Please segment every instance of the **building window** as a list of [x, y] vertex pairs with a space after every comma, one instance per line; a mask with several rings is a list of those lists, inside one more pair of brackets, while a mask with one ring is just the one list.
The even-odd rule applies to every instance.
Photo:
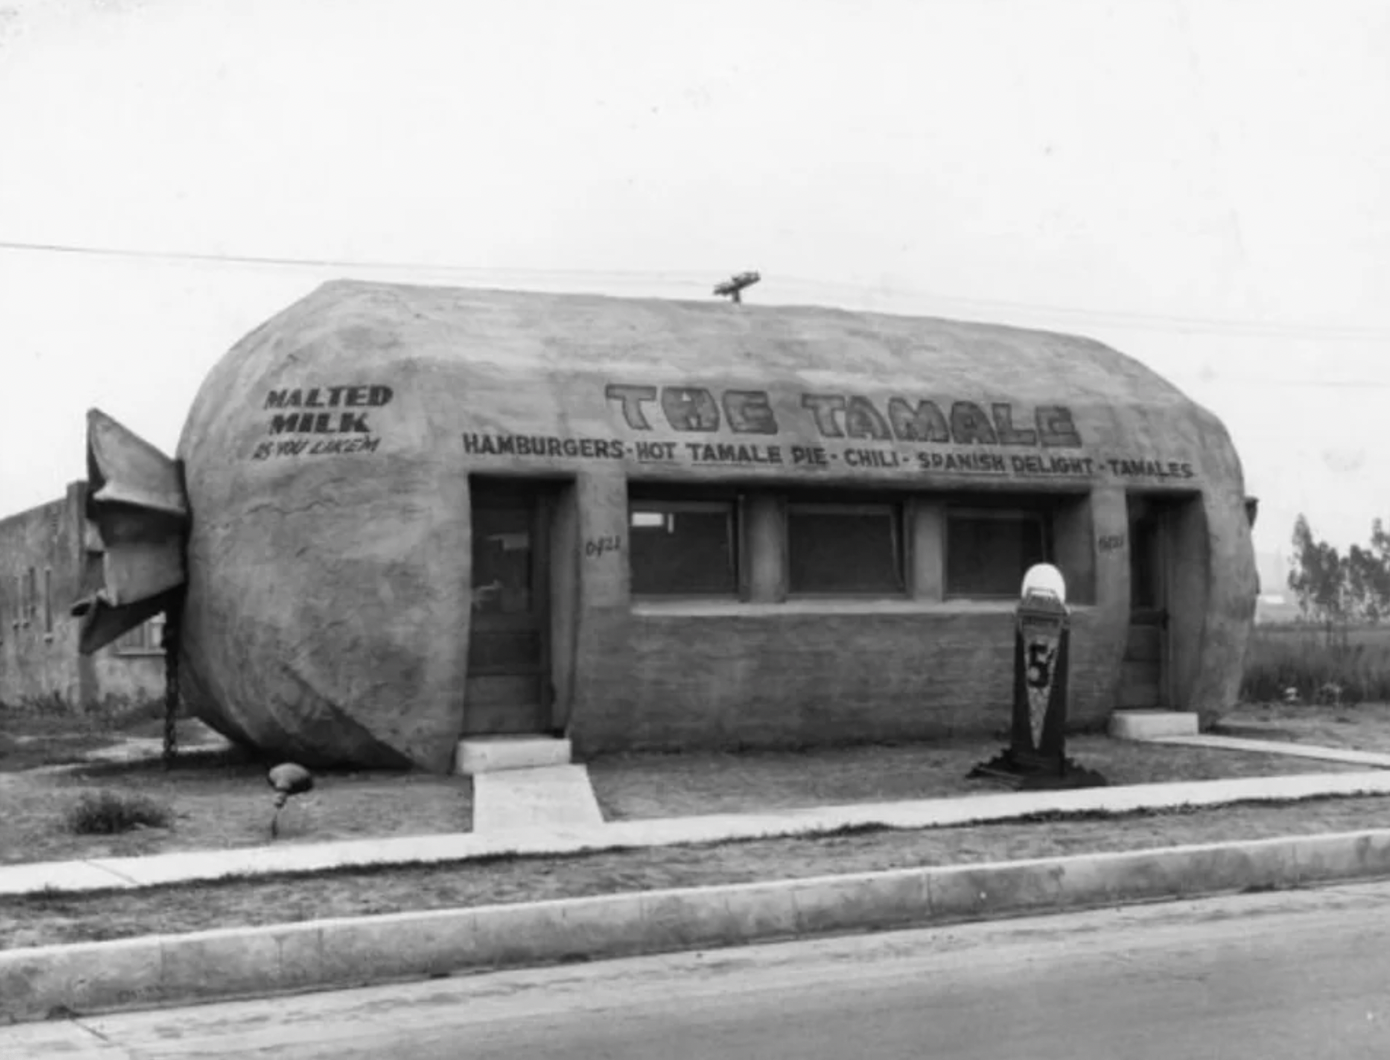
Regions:
[[737, 507], [733, 500], [653, 499], [631, 499], [629, 509], [631, 591], [634, 596], [732, 596], [738, 593]]
[[37, 613], [37, 585], [35, 568], [28, 567], [25, 586], [24, 622], [26, 626], [33, 622]]
[[946, 570], [946, 593], [947, 597], [1017, 598], [1025, 572], [1036, 563], [1046, 562], [1049, 549], [1046, 521], [1040, 513], [1022, 511], [956, 511], [947, 513]]
[[901, 507], [895, 504], [792, 503], [787, 508], [788, 591], [792, 594], [829, 595], [897, 595], [905, 592]]
[[52, 587], [52, 568], [45, 568], [44, 575], [44, 618], [45, 632], [51, 634], [53, 630]]
[[129, 655], [144, 655], [162, 653], [164, 648], [162, 643], [165, 619], [164, 615], [160, 614], [150, 619], [119, 637], [115, 643], [115, 649], [118, 654]]

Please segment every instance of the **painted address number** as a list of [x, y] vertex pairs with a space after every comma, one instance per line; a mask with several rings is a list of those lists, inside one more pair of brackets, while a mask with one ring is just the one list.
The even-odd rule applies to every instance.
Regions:
[[622, 538], [618, 535], [610, 535], [588, 539], [585, 543], [585, 555], [589, 558], [598, 558], [610, 552], [616, 553], [622, 549]]

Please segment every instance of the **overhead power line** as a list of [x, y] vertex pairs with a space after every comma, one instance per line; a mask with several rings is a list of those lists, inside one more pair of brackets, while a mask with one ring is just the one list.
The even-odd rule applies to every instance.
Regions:
[[[896, 285], [856, 284], [828, 281], [779, 273], [777, 279], [786, 285], [826, 291], [862, 299], [867, 293], [989, 314], [1005, 313], [1058, 318], [1137, 329], [1342, 342], [1390, 342], [1390, 328], [1247, 320], [1146, 313], [962, 297]], [[271, 268], [355, 270], [468, 276], [479, 282], [562, 280], [601, 283], [689, 284], [693, 290], [708, 287], [707, 273], [563, 269], [517, 269], [467, 266], [414, 261], [298, 257], [159, 250], [0, 240], [0, 251], [58, 254], [172, 262], [189, 262]]]

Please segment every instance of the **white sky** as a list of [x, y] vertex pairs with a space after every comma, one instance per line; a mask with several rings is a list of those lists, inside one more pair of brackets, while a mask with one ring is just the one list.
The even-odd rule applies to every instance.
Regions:
[[332, 276], [704, 298], [715, 280], [754, 267], [766, 277], [749, 301], [798, 302], [991, 320], [1086, 333], [1144, 360], [1224, 418], [1244, 456], [1249, 489], [1263, 500], [1256, 547], [1283, 547], [1299, 510], [1336, 545], [1367, 539], [1372, 517], [1390, 518], [1390, 179], [1390, 5], [1380, 0], [701, 0], [684, 3], [536, 0], [0, 0], [0, 241], [205, 255], [413, 263], [427, 268], [310, 268], [0, 249], [0, 514], [43, 502], [83, 474], [83, 413], [95, 404], [171, 452], [195, 390], [213, 361], [248, 330]]

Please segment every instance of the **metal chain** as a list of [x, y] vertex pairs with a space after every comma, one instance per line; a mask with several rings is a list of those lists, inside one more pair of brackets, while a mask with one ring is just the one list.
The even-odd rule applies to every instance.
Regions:
[[178, 671], [179, 641], [179, 629], [182, 611], [178, 604], [172, 604], [167, 608], [162, 644], [165, 654], [165, 703], [163, 761], [166, 769], [173, 767], [177, 754], [176, 720], [179, 704]]

